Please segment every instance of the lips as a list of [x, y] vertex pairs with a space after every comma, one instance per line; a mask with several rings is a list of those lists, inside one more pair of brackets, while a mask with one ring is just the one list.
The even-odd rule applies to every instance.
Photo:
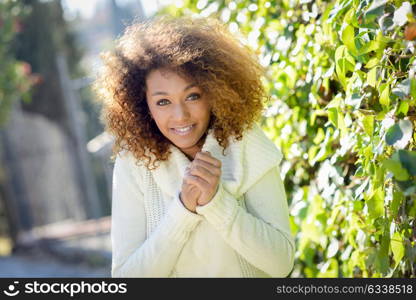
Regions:
[[184, 126], [178, 126], [171, 129], [181, 129], [193, 126], [195, 124], [192, 124]]
[[191, 125], [180, 127], [171, 128], [171, 130], [177, 134], [181, 135], [185, 135], [189, 133], [194, 129], [195, 125], [196, 124], [193, 124]]

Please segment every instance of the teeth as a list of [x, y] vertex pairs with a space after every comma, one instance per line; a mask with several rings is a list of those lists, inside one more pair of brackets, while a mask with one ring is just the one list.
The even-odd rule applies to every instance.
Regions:
[[174, 129], [181, 132], [185, 132], [189, 130], [190, 128], [191, 130], [192, 125], [187, 127], [181, 128], [176, 128]]

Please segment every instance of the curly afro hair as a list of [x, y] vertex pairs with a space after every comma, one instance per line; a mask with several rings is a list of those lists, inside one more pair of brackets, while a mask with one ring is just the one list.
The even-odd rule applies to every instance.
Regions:
[[136, 22], [126, 28], [125, 32], [116, 42], [115, 49], [101, 54], [103, 66], [94, 83], [94, 89], [102, 106], [100, 118], [104, 124], [106, 131], [115, 137], [112, 160], [123, 150], [130, 151], [138, 161], [144, 162], [149, 171], [157, 167], [158, 162], [169, 159], [171, 141], [164, 137], [151, 117], [146, 100], [146, 76], [154, 69], [167, 68], [192, 78], [212, 102], [211, 120], [208, 129], [212, 128], [215, 137], [224, 151], [228, 147], [230, 136], [240, 141], [244, 131], [252, 126], [262, 114], [265, 103], [268, 99], [260, 78], [265, 75], [265, 68], [260, 65], [254, 52], [229, 32], [225, 25], [212, 18], [160, 16], [143, 22]]

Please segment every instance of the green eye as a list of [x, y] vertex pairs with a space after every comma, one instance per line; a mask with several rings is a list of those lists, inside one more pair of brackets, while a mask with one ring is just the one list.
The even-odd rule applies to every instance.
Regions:
[[195, 100], [200, 98], [200, 95], [198, 93], [194, 93], [192, 94], [187, 98], [194, 98], [191, 100]]
[[157, 105], [162, 106], [166, 105], [164, 104], [160, 104], [165, 102], [169, 100], [165, 99], [162, 99], [158, 101], [157, 100]]

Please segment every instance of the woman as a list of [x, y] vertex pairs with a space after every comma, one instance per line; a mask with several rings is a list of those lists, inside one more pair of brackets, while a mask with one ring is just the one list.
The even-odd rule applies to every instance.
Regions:
[[119, 40], [114, 51], [103, 55], [104, 67], [94, 86], [103, 102], [102, 118], [108, 132], [115, 137], [113, 152], [115, 158], [112, 203], [112, 244], [113, 250], [112, 277], [285, 277], [292, 271], [294, 255], [294, 242], [290, 233], [287, 202], [279, 167], [282, 154], [255, 123], [262, 113], [263, 102], [267, 97], [260, 79], [264, 72], [252, 52], [227, 31], [226, 27], [213, 19], [160, 17], [146, 22], [130, 25]]

